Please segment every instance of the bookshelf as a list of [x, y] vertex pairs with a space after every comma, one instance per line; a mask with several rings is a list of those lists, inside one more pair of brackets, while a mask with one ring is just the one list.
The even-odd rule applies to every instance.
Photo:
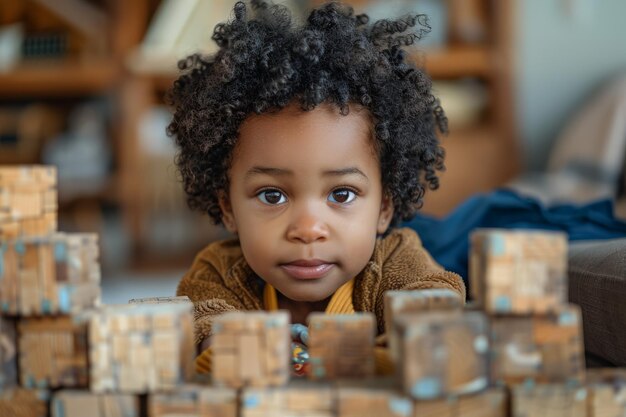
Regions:
[[514, 117], [515, 102], [513, 95], [514, 60], [512, 36], [514, 1], [468, 0], [446, 0], [451, 30], [464, 26], [465, 15], [470, 16], [475, 21], [477, 16], [481, 16], [486, 36], [480, 42], [465, 42], [452, 34], [448, 45], [439, 50], [425, 51], [425, 67], [435, 81], [474, 78], [480, 80], [487, 88], [488, 98], [484, 116], [474, 124], [457, 129], [451, 126], [449, 135], [441, 138], [446, 154], [446, 171], [441, 174], [440, 188], [436, 191], [427, 193], [422, 212], [439, 217], [445, 216], [465, 200], [476, 193], [487, 192], [504, 184], [519, 173], [522, 166]]

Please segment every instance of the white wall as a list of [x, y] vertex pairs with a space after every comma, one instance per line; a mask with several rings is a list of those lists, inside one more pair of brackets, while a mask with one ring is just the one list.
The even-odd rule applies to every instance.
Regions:
[[515, 32], [516, 78], [515, 84], [517, 121], [520, 132], [526, 167], [532, 170], [543, 169], [553, 142], [570, 115], [605, 81], [610, 79], [621, 71], [626, 73], [626, 0], [516, 0]]

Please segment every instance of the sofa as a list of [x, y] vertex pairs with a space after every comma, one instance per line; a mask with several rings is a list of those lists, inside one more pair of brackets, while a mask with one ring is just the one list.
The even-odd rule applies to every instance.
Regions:
[[618, 366], [626, 366], [626, 238], [597, 241], [586, 241], [570, 242], [568, 256], [569, 300], [581, 307], [582, 313], [585, 348], [587, 367]]

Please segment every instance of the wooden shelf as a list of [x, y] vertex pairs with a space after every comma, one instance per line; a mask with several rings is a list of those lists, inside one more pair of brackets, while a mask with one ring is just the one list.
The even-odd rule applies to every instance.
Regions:
[[493, 74], [493, 67], [490, 56], [490, 52], [487, 47], [481, 46], [479, 47], [453, 47], [445, 49], [437, 49], [423, 51], [424, 58], [415, 58], [416, 63], [421, 64], [422, 60], [426, 70], [433, 79], [465, 77], [473, 76], [486, 78]]
[[490, 191], [504, 184], [514, 176], [517, 171], [516, 149], [512, 148], [510, 141], [505, 140], [495, 125], [484, 125], [455, 132], [441, 139], [441, 143], [446, 152], [445, 161], [446, 171], [439, 173], [440, 185], [438, 190], [426, 192], [422, 213], [440, 217], [449, 213], [462, 202], [476, 193]]
[[115, 84], [121, 69], [109, 61], [99, 60], [86, 62], [64, 61], [43, 61], [23, 63], [9, 72], [0, 73], [0, 98], [10, 97], [51, 96], [57, 97], [99, 94], [105, 92]]
[[[479, 47], [456, 47], [445, 49], [441, 49], [425, 50], [411, 60], [418, 65], [423, 65], [432, 78], [437, 79], [454, 78], [470, 76], [474, 76], [486, 78], [493, 74], [493, 66], [491, 62], [489, 48], [481, 46]], [[168, 90], [172, 85], [178, 74], [174, 73], [162, 72], [148, 73], [150, 72], [138, 72], [137, 75], [149, 78], [152, 82], [156, 89], [163, 91]]]

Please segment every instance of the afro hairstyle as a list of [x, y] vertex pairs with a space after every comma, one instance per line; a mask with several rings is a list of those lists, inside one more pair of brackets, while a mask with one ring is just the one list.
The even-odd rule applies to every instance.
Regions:
[[177, 145], [176, 163], [190, 209], [205, 211], [216, 225], [223, 222], [218, 200], [220, 193], [229, 190], [228, 172], [240, 125], [252, 113], [277, 112], [296, 100], [304, 112], [326, 102], [335, 105], [344, 116], [349, 112], [349, 105], [356, 104], [368, 109], [372, 127], [374, 146], [379, 158], [383, 189], [395, 205], [391, 227], [413, 217], [421, 207], [426, 189], [436, 190], [439, 185], [438, 171], [444, 170], [444, 151], [440, 144], [435, 129], [447, 134], [447, 119], [432, 91], [432, 81], [424, 71], [415, 65], [403, 47], [412, 45], [430, 30], [426, 15], [410, 15], [394, 20], [382, 19], [370, 25], [367, 14], [355, 15], [352, 7], [334, 1], [311, 11], [306, 21], [296, 25], [288, 7], [257, 0], [247, 3], [239, 2], [234, 5], [232, 20], [215, 26], [212, 38], [220, 48], [216, 53], [208, 56], [194, 54], [179, 62], [180, 75], [167, 95], [167, 103], [173, 107], [174, 115], [167, 129]]

